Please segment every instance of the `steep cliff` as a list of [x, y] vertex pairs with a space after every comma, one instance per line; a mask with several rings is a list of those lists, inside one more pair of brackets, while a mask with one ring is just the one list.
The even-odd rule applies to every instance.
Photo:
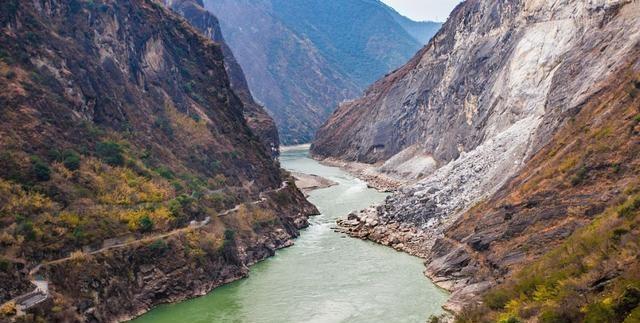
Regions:
[[184, 17], [190, 24], [198, 29], [202, 33], [216, 42], [220, 44], [224, 56], [225, 66], [230, 82], [232, 88], [236, 94], [242, 101], [245, 109], [244, 114], [248, 124], [254, 132], [264, 141], [267, 148], [273, 155], [278, 155], [279, 140], [278, 131], [275, 123], [262, 106], [256, 103], [251, 93], [244, 73], [241, 67], [235, 58], [231, 50], [225, 41], [217, 18], [205, 9], [202, 0], [164, 0], [164, 4]]
[[253, 1], [207, 0], [204, 5], [220, 19], [224, 35], [246, 73], [251, 90], [257, 100], [264, 104], [277, 123], [284, 143], [289, 144], [310, 142], [316, 129], [323, 123], [339, 102], [357, 96], [363, 88], [386, 73], [406, 62], [424, 43], [417, 41], [397, 22], [386, 6], [378, 1], [361, 0], [353, 1], [320, 1], [316, 0], [294, 1], [266, 0]]
[[[494, 320], [498, 316], [521, 320], [536, 317], [575, 322], [634, 322], [640, 313], [640, 261], [637, 237], [640, 218], [640, 184], [638, 177], [640, 170], [640, 58], [640, 46], [636, 46], [634, 59], [626, 62], [629, 66], [607, 81], [603, 90], [586, 101], [584, 105], [539, 153], [493, 197], [475, 207], [455, 222], [435, 244], [428, 270], [429, 275], [459, 291], [453, 295], [459, 309], [469, 297], [468, 290], [478, 291], [499, 284], [483, 297], [484, 303], [479, 309], [469, 305], [466, 315], [474, 321]], [[460, 287], [484, 285], [480, 288]]]
[[522, 167], [523, 163], [545, 143], [565, 119], [567, 112], [580, 108], [585, 99], [602, 89], [604, 80], [618, 71], [622, 63], [632, 57], [639, 36], [637, 32], [637, 2], [595, 3], [586, 4], [575, 1], [556, 6], [554, 2], [466, 1], [457, 8], [441, 31], [410, 63], [373, 85], [361, 99], [343, 104], [319, 132], [312, 148], [314, 156], [381, 164], [380, 171], [410, 179], [424, 178], [390, 198], [385, 216], [396, 217], [425, 226], [429, 220], [464, 210], [476, 201], [491, 194]]
[[[580, 103], [587, 96], [598, 88], [598, 80], [615, 70], [616, 59], [624, 58], [636, 39], [632, 18], [616, 15], [622, 7], [636, 6], [625, 1], [557, 4], [553, 1], [538, 1], [526, 3], [518, 1], [467, 1], [458, 6], [440, 32], [409, 63], [371, 86], [362, 98], [342, 104], [327, 123], [318, 132], [312, 150], [316, 156], [371, 163], [383, 162], [416, 145], [420, 154], [430, 157], [425, 166], [435, 162], [443, 165], [512, 129], [519, 133], [537, 133], [532, 145], [533, 150], [548, 138], [546, 131], [552, 131], [560, 121], [556, 116]], [[608, 42], [627, 45], [603, 47], [600, 53], [597, 46]], [[520, 143], [530, 138], [528, 134], [515, 139]], [[587, 63], [594, 65], [587, 69], [575, 68]], [[526, 148], [521, 154], [528, 155]]]
[[[28, 272], [39, 268], [49, 282], [53, 298], [41, 305], [48, 320], [62, 312], [60, 320], [112, 320], [133, 315], [163, 301], [195, 295], [194, 290], [167, 288], [144, 297], [144, 305], [111, 307], [111, 302], [122, 301], [123, 295], [141, 293], [150, 285], [119, 284], [128, 277], [107, 267], [95, 272], [88, 265], [71, 268], [83, 279], [69, 285], [55, 270], [56, 266], [69, 266], [81, 259], [122, 266], [111, 254], [126, 254], [128, 262], [145, 261], [145, 265], [179, 264], [188, 268], [198, 259], [218, 259], [219, 265], [206, 267], [212, 270], [228, 267], [224, 260], [239, 270], [269, 254], [263, 251], [242, 256], [244, 250], [272, 249], [287, 246], [315, 209], [289, 181], [245, 119], [247, 96], [236, 95], [227, 75], [224, 49], [154, 0], [114, 1], [47, 0], [27, 1], [3, 1], [0, 10], [0, 167], [0, 265], [3, 302], [22, 292], [34, 277]], [[193, 257], [172, 261], [172, 253], [158, 253], [152, 258], [137, 246], [152, 243], [161, 250], [166, 242], [177, 250], [188, 249]], [[198, 291], [202, 292], [241, 274], [240, 270], [230, 275], [205, 272], [208, 282]], [[198, 231], [210, 232], [205, 235], [185, 246], [183, 236]], [[187, 273], [171, 275], [189, 286], [198, 285]], [[133, 267], [126, 274], [138, 277], [149, 268]], [[103, 286], [93, 281], [110, 281], [110, 294], [101, 293]]]
[[[352, 215], [341, 223], [344, 231], [359, 237], [376, 241], [428, 258], [428, 274], [443, 286], [455, 291], [450, 308], [460, 310], [463, 304], [561, 244], [579, 228], [591, 222], [609, 208], [623, 207], [627, 199], [633, 200], [637, 171], [637, 82], [640, 41], [640, 4], [636, 1], [478, 1], [468, 0], [457, 7], [441, 31], [410, 63], [373, 85], [361, 99], [343, 104], [319, 133], [312, 149], [316, 156], [371, 163], [377, 171], [412, 182], [387, 199], [381, 206]], [[614, 235], [617, 228], [621, 239], [633, 236], [633, 230], [612, 226], [597, 226], [603, 235]], [[523, 319], [541, 315], [542, 310], [524, 315], [528, 308], [526, 303], [518, 308]], [[599, 268], [586, 266], [589, 279], [598, 276]], [[604, 290], [619, 296], [622, 290], [617, 282], [616, 289]], [[631, 273], [638, 265], [634, 260], [626, 263]], [[607, 267], [624, 269], [625, 261]], [[500, 309], [508, 313], [511, 305], [503, 304]], [[517, 302], [517, 291], [508, 296]], [[579, 231], [572, 241], [583, 239]], [[623, 249], [633, 254], [634, 246]], [[585, 258], [596, 254], [585, 252]]]

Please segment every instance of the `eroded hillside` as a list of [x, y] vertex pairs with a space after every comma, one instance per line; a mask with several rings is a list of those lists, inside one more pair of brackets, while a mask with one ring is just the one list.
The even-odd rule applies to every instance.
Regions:
[[[637, 235], [640, 158], [640, 60], [627, 62], [630, 66], [609, 80], [609, 84], [585, 103], [581, 110], [571, 114], [567, 123], [542, 150], [533, 157], [517, 175], [488, 200], [477, 205], [458, 219], [435, 244], [428, 266], [428, 274], [442, 284], [460, 289], [460, 296], [478, 287], [482, 290], [499, 282], [510, 287], [516, 281], [521, 288], [527, 288], [524, 300], [511, 293], [511, 297], [522, 304], [509, 309], [514, 316], [536, 316], [547, 310], [568, 316], [571, 321], [581, 321], [584, 317], [576, 310], [583, 306], [591, 306], [607, 297], [619, 294], [626, 285], [640, 287], [639, 264], [637, 257]], [[534, 300], [534, 291], [548, 287], [550, 295]], [[568, 299], [577, 293], [587, 293], [589, 301]], [[528, 314], [520, 314], [519, 310], [530, 306], [536, 310]], [[528, 267], [518, 277], [512, 275], [524, 267]], [[544, 301], [558, 301], [547, 306], [543, 306]], [[543, 258], [532, 267], [530, 263], [541, 257]]]
[[[3, 1], [0, 13], [0, 112], [2, 116], [0, 131], [0, 214], [2, 303], [33, 288], [28, 281], [41, 274], [50, 283], [47, 301], [31, 309], [28, 319], [43, 318], [62, 321], [92, 320], [113, 321], [140, 314], [155, 304], [195, 296], [246, 274], [246, 266], [274, 253], [274, 249], [289, 245], [314, 209], [279, 168], [262, 141], [246, 123], [244, 101], [233, 90], [225, 69], [225, 56], [220, 44], [212, 41], [158, 3], [150, 0], [118, 1], [41, 0], [35, 1]], [[139, 283], [151, 272], [157, 274], [153, 285]], [[208, 268], [214, 275], [179, 268]], [[73, 277], [56, 274], [58, 269], [75, 273]], [[91, 266], [94, 262], [104, 263], [101, 270]], [[134, 302], [121, 295], [137, 295]]]
[[244, 114], [248, 124], [253, 131], [263, 140], [268, 151], [275, 156], [278, 154], [279, 141], [278, 130], [274, 121], [267, 113], [264, 108], [255, 102], [250, 90], [244, 73], [228, 45], [225, 41], [217, 18], [204, 8], [204, 4], [202, 0], [164, 0], [164, 4], [184, 17], [188, 22], [202, 33], [220, 44], [224, 56], [225, 68], [227, 72], [231, 86], [234, 91], [242, 101], [244, 108]]
[[[447, 307], [456, 310], [540, 257], [545, 260], [506, 285], [500, 304], [491, 306], [505, 318], [540, 319], [545, 311], [562, 316], [560, 309], [571, 298], [562, 284], [574, 284], [589, 291], [576, 293], [595, 299], [573, 301], [568, 320], [578, 322], [588, 316], [586, 306], [611, 306], [623, 296], [626, 282], [635, 287], [637, 260], [625, 255], [634, 253], [634, 216], [619, 216], [620, 210], [634, 215], [637, 173], [638, 81], [640, 51], [640, 5], [635, 1], [468, 1], [458, 6], [439, 34], [407, 65], [371, 86], [363, 98], [343, 104], [319, 133], [312, 148], [317, 157], [341, 161], [369, 163], [375, 171], [410, 183], [377, 207], [353, 214], [339, 224], [351, 235], [376, 241], [429, 259], [428, 274], [455, 294]], [[557, 258], [575, 260], [564, 251], [549, 251], [565, 242], [581, 256], [581, 273], [566, 272], [552, 264]], [[612, 283], [611, 288], [588, 289], [600, 279]], [[616, 254], [608, 261], [598, 252]], [[552, 294], [537, 297], [544, 287]], [[602, 240], [594, 241], [593, 231], [600, 233]], [[523, 277], [535, 274], [536, 280], [532, 283]]]

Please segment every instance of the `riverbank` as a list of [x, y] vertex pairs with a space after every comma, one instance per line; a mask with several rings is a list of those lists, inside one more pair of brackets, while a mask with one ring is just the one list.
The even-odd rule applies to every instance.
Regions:
[[[33, 305], [23, 319], [30, 322], [40, 318], [49, 321], [87, 321], [116, 322], [125, 321], [143, 314], [160, 304], [173, 303], [204, 295], [217, 288], [246, 277], [251, 266], [274, 255], [277, 250], [292, 246], [302, 229], [308, 227], [309, 216], [319, 214], [317, 208], [307, 201], [301, 192], [292, 183], [261, 193], [259, 200], [239, 206], [199, 222], [194, 222], [182, 229], [108, 247], [91, 252], [77, 252], [66, 258], [45, 263], [40, 268], [39, 272], [49, 283], [49, 300]], [[55, 306], [62, 307], [60, 311], [51, 310]]]
[[436, 224], [443, 230], [423, 229], [391, 219], [378, 217], [377, 207], [373, 207], [351, 213], [345, 218], [337, 220], [336, 232], [343, 233], [351, 237], [380, 244], [422, 259], [425, 267], [424, 274], [429, 280], [439, 287], [451, 293], [449, 297], [442, 307], [450, 313], [457, 313], [462, 310], [463, 306], [474, 300], [477, 295], [488, 287], [491, 283], [482, 284], [470, 283], [467, 278], [459, 279], [439, 270], [443, 268], [455, 268], [465, 265], [469, 258], [463, 254], [456, 258], [438, 258], [437, 250], [431, 250], [437, 239], [446, 239], [441, 232], [450, 224], [444, 223]]
[[314, 174], [308, 174], [297, 172], [292, 172], [291, 175], [295, 178], [296, 186], [308, 197], [310, 192], [316, 190], [331, 187], [339, 184], [334, 181], [328, 179]]
[[320, 163], [327, 166], [337, 167], [366, 182], [369, 187], [382, 192], [394, 192], [407, 182], [393, 177], [381, 172], [377, 166], [363, 163], [353, 162], [348, 162], [343, 160], [331, 158], [326, 158], [324, 159], [315, 159]]
[[443, 314], [442, 306], [448, 296], [446, 292], [434, 285], [423, 276], [424, 266], [422, 260], [380, 245], [356, 239], [351, 239], [342, 234], [333, 231], [337, 219], [349, 213], [382, 202], [388, 194], [368, 188], [366, 183], [337, 168], [322, 165], [308, 156], [308, 151], [303, 148], [296, 150], [287, 150], [280, 156], [282, 167], [292, 173], [315, 174], [338, 184], [327, 188], [309, 192], [309, 201], [316, 205], [321, 214], [310, 219], [311, 225], [295, 242], [294, 246], [278, 251], [277, 256], [252, 266], [248, 278], [218, 288], [208, 295], [185, 302], [161, 306], [139, 319], [135, 323], [168, 323], [177, 321], [204, 322], [336, 322], [347, 321], [353, 323], [384, 322], [423, 322], [431, 315]]

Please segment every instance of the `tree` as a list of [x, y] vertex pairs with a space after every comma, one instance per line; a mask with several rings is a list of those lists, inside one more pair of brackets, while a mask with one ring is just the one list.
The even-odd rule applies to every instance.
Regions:
[[75, 152], [76, 151], [70, 150], [65, 150], [62, 155], [63, 161], [63, 165], [68, 169], [73, 171], [79, 169], [80, 165], [80, 155]]
[[153, 230], [154, 224], [153, 220], [148, 216], [144, 215], [139, 221], [138, 224], [141, 232], [149, 232]]
[[32, 160], [32, 167], [35, 178], [39, 181], [47, 181], [50, 179], [51, 171], [48, 165], [38, 157], [33, 157]]
[[96, 144], [96, 154], [106, 163], [112, 166], [120, 166], [124, 165], [123, 148], [118, 143], [111, 141], [104, 141]]

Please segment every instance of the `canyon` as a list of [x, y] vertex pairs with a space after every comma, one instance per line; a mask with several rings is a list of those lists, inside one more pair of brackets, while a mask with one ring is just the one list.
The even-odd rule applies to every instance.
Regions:
[[[6, 0], [0, 7], [0, 321], [121, 322], [172, 322], [178, 320], [273, 322], [319, 321], [542, 322], [637, 322], [640, 318], [640, 6], [638, 0], [467, 0], [458, 4], [444, 24], [412, 21], [378, 0], [131, 0]], [[280, 146], [314, 141], [308, 146]]]
[[[2, 316], [28, 309], [19, 319], [30, 321], [121, 321], [137, 316], [156, 305], [202, 295], [217, 286], [247, 276], [247, 267], [274, 254], [276, 249], [289, 246], [307, 224], [308, 217], [318, 212], [295, 186], [293, 178], [281, 170], [277, 161], [278, 140], [273, 121], [249, 95], [241, 72], [221, 38], [214, 17], [202, 14], [201, 32], [163, 6], [170, 3], [143, 0], [112, 1], [41, 0], [43, 1], [3, 1], [0, 16], [0, 110], [3, 117], [0, 133], [0, 183]], [[35, 288], [29, 281], [42, 282], [48, 282], [44, 301], [24, 299]], [[188, 18], [197, 15], [199, 2], [171, 2]]]

